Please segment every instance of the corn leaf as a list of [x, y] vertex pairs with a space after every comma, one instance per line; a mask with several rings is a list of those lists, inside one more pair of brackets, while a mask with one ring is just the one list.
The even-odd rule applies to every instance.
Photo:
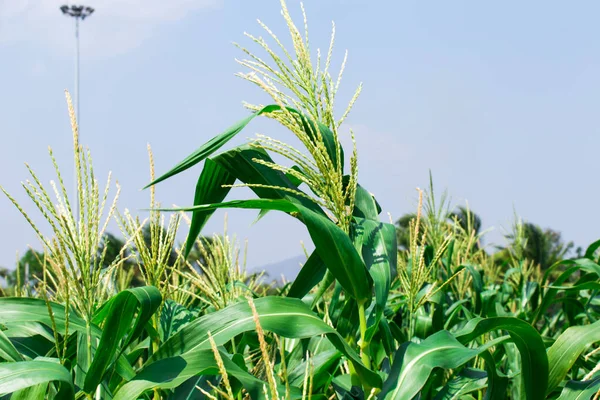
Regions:
[[70, 372], [58, 362], [42, 360], [35, 360], [10, 363], [4, 363], [0, 364], [0, 396], [11, 393], [34, 386], [50, 382], [57, 382], [61, 384], [57, 399], [72, 399], [74, 395], [74, 388]]
[[103, 332], [92, 362], [86, 375], [84, 386], [84, 391], [88, 393], [93, 392], [101, 381], [109, 365], [116, 360], [119, 347], [124, 348], [141, 334], [146, 324], [161, 304], [162, 298], [158, 289], [150, 286], [124, 290], [113, 297], [97, 312], [95, 319], [97, 323], [103, 322]]
[[221, 208], [263, 209], [276, 210], [291, 213], [299, 213], [301, 219], [307, 227], [317, 252], [327, 267], [348, 293], [358, 301], [367, 302], [371, 300], [373, 282], [360, 256], [347, 234], [326, 217], [309, 209], [298, 203], [287, 200], [254, 199], [250, 200], [241, 200], [215, 204], [202, 205], [186, 208], [181, 208], [170, 211], [208, 211]]
[[[381, 381], [379, 375], [365, 367], [356, 353], [335, 330], [326, 324], [316, 315], [299, 299], [270, 296], [254, 300], [260, 319], [260, 324], [266, 331], [270, 331], [287, 338], [308, 338], [319, 335], [326, 335], [333, 345], [352, 362], [358, 374], [373, 387], [380, 387]], [[151, 364], [161, 359], [210, 349], [208, 331], [210, 331], [217, 345], [221, 345], [242, 333], [255, 330], [255, 322], [248, 303], [242, 302], [228, 307], [220, 311], [203, 316], [187, 325], [163, 344], [147, 363]]]
[[600, 341], [600, 321], [590, 325], [569, 327], [566, 331], [561, 334], [548, 350], [548, 358], [550, 367], [549, 372], [549, 377], [547, 389], [547, 394], [555, 389], [565, 377], [575, 362], [586, 348], [592, 344]]

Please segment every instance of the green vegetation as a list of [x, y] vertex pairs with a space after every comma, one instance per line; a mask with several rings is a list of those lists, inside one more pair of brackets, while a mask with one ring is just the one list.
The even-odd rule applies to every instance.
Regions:
[[[305, 17], [302, 32], [295, 26], [283, 1], [281, 10], [291, 33], [293, 52], [288, 51], [268, 28], [262, 25], [277, 47], [277, 52], [260, 37], [249, 36], [268, 56], [270, 63], [240, 46], [248, 58], [239, 63], [250, 71], [239, 75], [264, 90], [273, 99], [270, 105], [246, 105], [252, 114], [201, 146], [167, 173], [155, 178], [151, 151], [150, 209], [145, 220], [117, 210], [118, 186], [100, 189], [89, 152], [81, 148], [71, 99], [67, 98], [72, 125], [79, 195], [69, 200], [58, 165], [50, 153], [58, 178], [47, 188], [30, 169], [31, 179], [22, 186], [51, 229], [49, 236], [32, 221], [27, 210], [6, 193], [38, 235], [44, 250], [27, 252], [0, 303], [0, 397], [14, 399], [337, 399], [597, 399], [600, 388], [599, 326], [600, 240], [574, 259], [564, 258], [573, 245], [563, 243], [558, 233], [516, 220], [506, 248], [490, 255], [482, 244], [481, 220], [466, 207], [452, 210], [444, 197], [436, 199], [432, 190], [419, 191], [419, 207], [396, 224], [380, 221], [381, 208], [374, 197], [358, 180], [358, 149], [342, 149], [343, 122], [360, 94], [360, 86], [339, 119], [333, 110], [346, 60], [335, 78], [331, 75], [333, 36], [327, 54], [311, 54]], [[239, 208], [259, 211], [259, 217], [270, 211], [300, 221], [307, 229], [315, 247], [295, 280], [279, 288], [265, 286], [259, 276], [246, 273], [243, 249], [225, 230], [223, 236], [199, 237], [215, 209]], [[156, 185], [202, 163], [191, 207], [166, 211], [155, 199]], [[280, 139], [259, 135], [247, 144], [227, 149], [228, 142], [258, 116], [273, 119], [303, 148], [298, 149]], [[257, 198], [224, 201], [237, 185], [249, 187]], [[186, 243], [179, 247], [174, 237], [182, 222], [190, 223]], [[119, 225], [124, 241], [105, 231], [111, 219]]]

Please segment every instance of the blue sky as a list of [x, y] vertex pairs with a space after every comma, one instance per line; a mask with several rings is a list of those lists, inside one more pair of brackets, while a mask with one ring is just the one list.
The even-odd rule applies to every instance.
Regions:
[[[489, 240], [501, 241], [502, 227], [510, 227], [514, 207], [524, 219], [561, 231], [565, 238], [584, 246], [599, 237], [597, 205], [597, 153], [600, 146], [597, 109], [600, 95], [599, 2], [529, 1], [477, 2], [473, 1], [427, 2], [336, 0], [306, 0], [313, 47], [327, 48], [332, 19], [337, 23], [337, 65], [346, 49], [350, 52], [340, 98], [348, 100], [359, 81], [364, 83], [364, 91], [346, 125], [355, 131], [359, 147], [360, 182], [376, 195], [384, 210], [396, 217], [415, 209], [416, 187], [426, 187], [430, 168], [438, 191], [448, 188], [454, 205], [468, 204], [483, 217], [484, 226], [495, 228]], [[264, 96], [256, 88], [232, 75], [241, 70], [233, 59], [242, 55], [231, 43], [235, 41], [250, 46], [242, 32], [261, 33], [255, 18], [260, 18], [282, 37], [286, 33], [277, 0], [245, 1], [211, 0], [164, 1], [156, 0], [88, 0], [98, 11], [82, 24], [81, 130], [83, 143], [91, 148], [98, 176], [105, 177], [110, 170], [123, 188], [118, 207], [136, 210], [147, 207], [149, 193], [138, 190], [148, 181], [146, 142], [153, 146], [158, 173], [166, 170], [204, 142], [245, 115], [241, 101], [264, 102]], [[30, 163], [46, 182], [53, 178], [46, 146], [53, 148], [68, 180], [71, 175], [71, 136], [63, 89], [73, 89], [73, 24], [57, 10], [61, 3], [51, 0], [0, 2], [0, 183], [29, 209], [34, 210], [18, 184], [27, 177], [24, 162]], [[229, 212], [229, 232], [249, 241], [249, 266], [267, 264], [301, 254], [300, 240], [310, 241], [301, 224], [273, 212], [253, 226], [254, 212]], [[32, 230], [4, 197], [0, 198], [0, 265], [13, 266], [15, 251], [38, 246]], [[198, 167], [158, 186], [157, 197], [165, 204], [190, 205]], [[270, 122], [256, 122], [235, 143], [258, 132], [286, 138], [286, 133]], [[204, 233], [222, 231], [223, 213], [215, 215]], [[287, 1], [293, 14], [299, 18], [299, 1]], [[229, 198], [249, 196], [244, 189], [232, 193]]]

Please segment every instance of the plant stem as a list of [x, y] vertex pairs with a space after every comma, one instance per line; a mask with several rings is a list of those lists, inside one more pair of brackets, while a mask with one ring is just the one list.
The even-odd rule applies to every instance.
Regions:
[[[86, 346], [87, 352], [86, 356], [87, 360], [87, 367], [86, 365], [87, 370], [86, 373], [89, 372], [89, 369], [92, 363], [92, 345], [91, 322], [91, 317], [89, 316], [85, 319], [86, 327]], [[91, 400], [94, 398], [92, 394], [87, 392], [86, 397]]]
[[[159, 333], [159, 318], [158, 313], [155, 313], [152, 317], [152, 324], [155, 331], [155, 332]], [[159, 340], [161, 340], [157, 337], [158, 338], [153, 338], [151, 342], [152, 354], [156, 353], [158, 350], [160, 345]], [[156, 400], [160, 400], [161, 398], [160, 393], [158, 389], [154, 389], [154, 394], [153, 399]]]
[[360, 328], [360, 335], [361, 339], [359, 344], [360, 348], [361, 359], [366, 367], [370, 369], [370, 360], [366, 352], [368, 345], [366, 338], [367, 325], [365, 313], [365, 300], [358, 303], [359, 318]]
[[87, 359], [87, 366], [88, 370], [92, 362], [92, 344], [91, 323], [89, 319], [90, 318], [87, 318], [86, 321], [86, 331]]

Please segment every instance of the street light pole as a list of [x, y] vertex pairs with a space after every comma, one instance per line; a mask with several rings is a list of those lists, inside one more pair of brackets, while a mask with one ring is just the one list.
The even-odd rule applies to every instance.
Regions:
[[[80, 70], [79, 27], [79, 21], [89, 17], [95, 11], [92, 7], [80, 5], [64, 5], [60, 7], [60, 9], [64, 15], [75, 18], [76, 57], [75, 62], [75, 109], [78, 128], [80, 125]], [[75, 177], [78, 171], [75, 171], [74, 179], [75, 193], [75, 197], [74, 201], [76, 206], [75, 216], [76, 220], [79, 220], [79, 207], [80, 207], [78, 195], [77, 179]]]
[[75, 28], [76, 50], [75, 80], [76, 112], [78, 124], [80, 123], [79, 90], [79, 45], [79, 21], [89, 17], [95, 11], [92, 7], [80, 5], [64, 5], [60, 7], [60, 9], [64, 15], [75, 18]]

